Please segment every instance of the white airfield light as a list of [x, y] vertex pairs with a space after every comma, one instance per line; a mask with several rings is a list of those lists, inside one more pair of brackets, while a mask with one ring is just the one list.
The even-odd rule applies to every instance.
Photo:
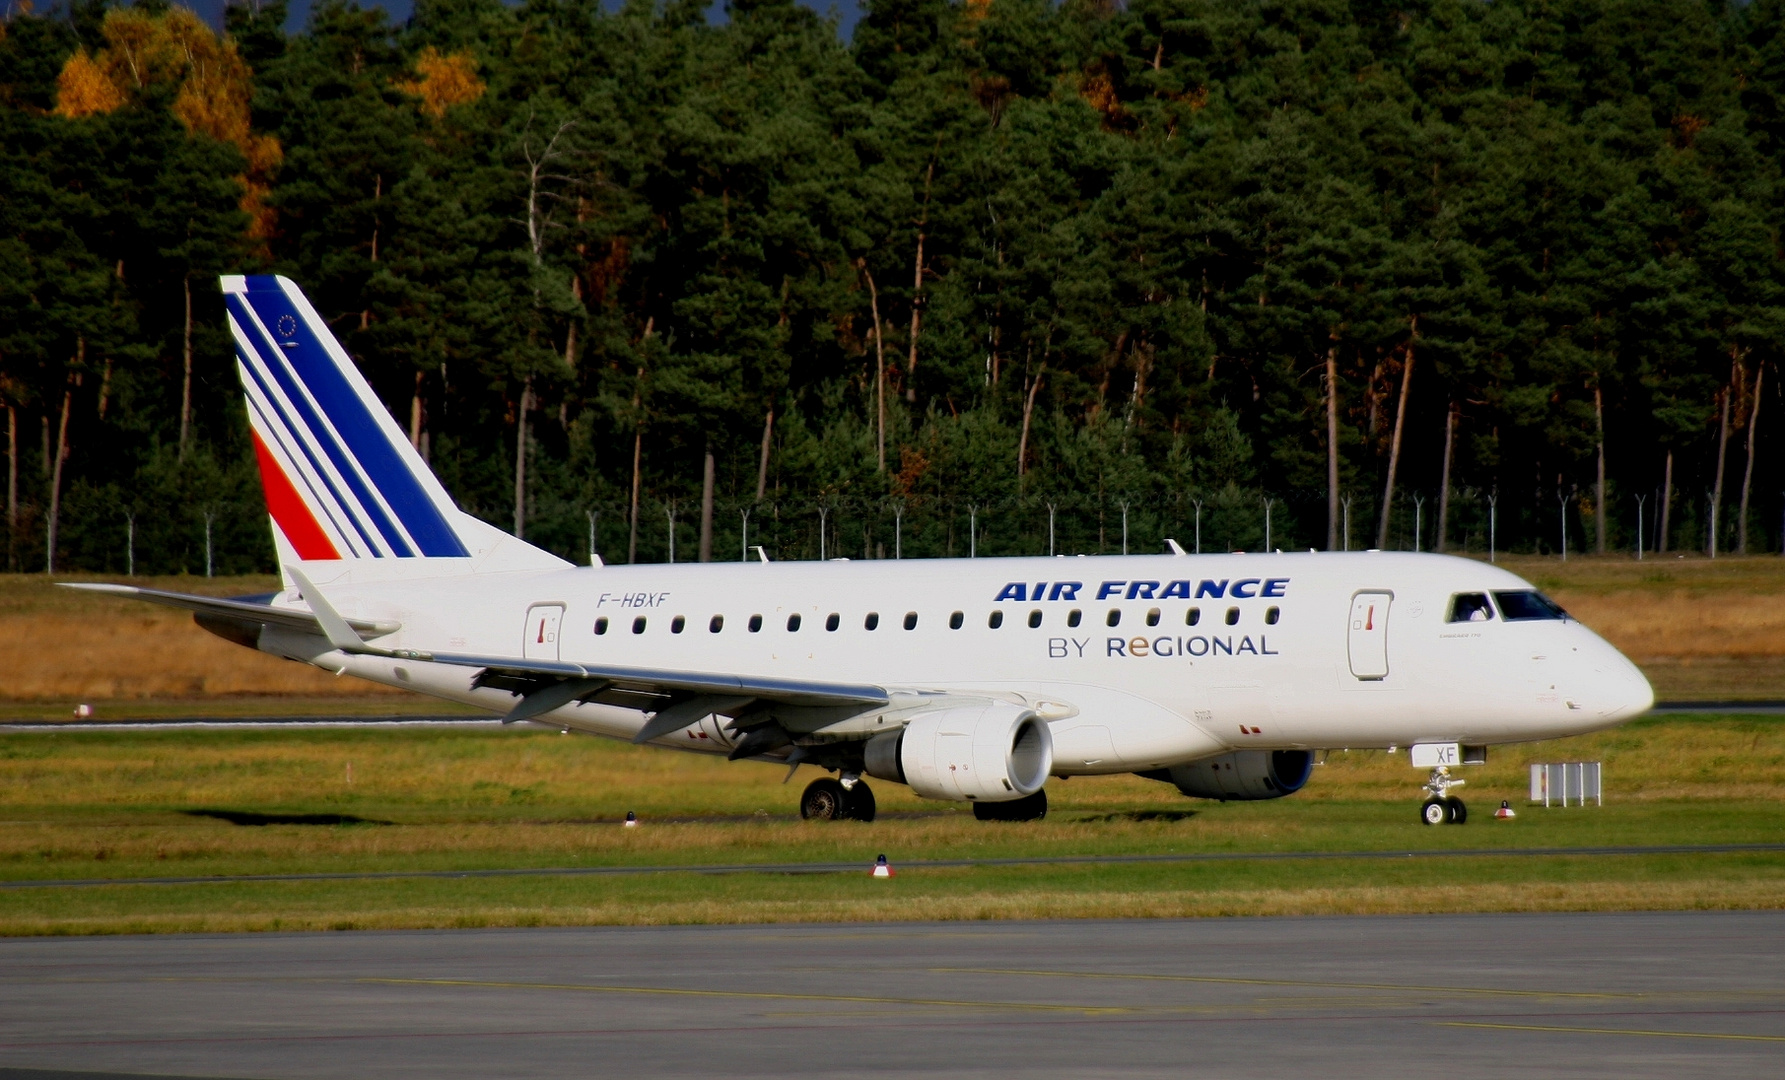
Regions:
[[1172, 539], [1165, 554], [1062, 561], [1058, 558], [776, 562], [758, 545], [751, 563], [577, 567], [459, 511], [299, 289], [280, 276], [225, 277], [222, 284], [285, 590], [269, 599], [224, 600], [115, 585], [78, 586], [190, 609], [202, 627], [239, 644], [329, 670], [485, 709], [505, 719], [674, 748], [826, 770], [800, 797], [803, 817], [871, 820], [877, 811], [867, 777], [904, 784], [925, 798], [971, 802], [981, 820], [1041, 818], [1050, 777], [1129, 773], [1173, 784], [1186, 796], [1226, 800], [1278, 799], [1300, 790], [1327, 748], [1409, 748], [1411, 765], [1430, 771], [1419, 819], [1431, 825], [1467, 820], [1451, 770], [1486, 761], [1487, 746], [1561, 737], [1612, 726], [1649, 710], [1653, 692], [1635, 665], [1521, 579], [1494, 566], [1438, 555], [1371, 552], [1192, 555]]

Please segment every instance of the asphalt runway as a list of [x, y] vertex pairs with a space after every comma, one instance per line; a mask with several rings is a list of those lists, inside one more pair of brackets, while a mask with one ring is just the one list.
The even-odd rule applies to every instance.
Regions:
[[632, 928], [0, 940], [0, 1080], [145, 1076], [276, 1078], [695, 1076], [1074, 1077], [1614, 1077], [1618, 1078], [1785, 1076], [1785, 912], [1739, 912]]

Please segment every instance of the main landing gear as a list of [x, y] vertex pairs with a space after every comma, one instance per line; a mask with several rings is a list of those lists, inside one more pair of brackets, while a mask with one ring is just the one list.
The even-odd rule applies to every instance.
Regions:
[[805, 789], [800, 801], [800, 814], [804, 820], [851, 820], [872, 822], [876, 814], [876, 802], [871, 789], [856, 777], [846, 774], [841, 780], [825, 777], [814, 781]]
[[1465, 824], [1467, 817], [1466, 805], [1461, 799], [1449, 794], [1450, 790], [1464, 785], [1467, 781], [1451, 778], [1447, 766], [1434, 767], [1424, 789], [1429, 796], [1420, 806], [1420, 820], [1424, 825]]

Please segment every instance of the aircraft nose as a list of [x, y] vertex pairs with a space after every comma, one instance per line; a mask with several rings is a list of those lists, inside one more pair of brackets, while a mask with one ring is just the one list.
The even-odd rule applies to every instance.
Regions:
[[1614, 652], [1614, 660], [1601, 669], [1602, 715], [1609, 720], [1621, 721], [1640, 716], [1651, 709], [1655, 700], [1652, 687], [1642, 672], [1626, 658]]

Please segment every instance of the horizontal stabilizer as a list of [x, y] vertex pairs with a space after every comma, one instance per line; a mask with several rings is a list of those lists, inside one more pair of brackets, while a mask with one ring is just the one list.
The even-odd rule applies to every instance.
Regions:
[[[322, 628], [315, 614], [297, 609], [274, 607], [262, 597], [229, 599], [178, 593], [119, 584], [101, 583], [63, 583], [63, 587], [110, 594], [178, 608], [242, 623], [274, 626], [309, 633], [321, 633]], [[402, 627], [399, 622], [349, 619], [344, 622], [358, 636], [381, 637], [395, 632]]]

